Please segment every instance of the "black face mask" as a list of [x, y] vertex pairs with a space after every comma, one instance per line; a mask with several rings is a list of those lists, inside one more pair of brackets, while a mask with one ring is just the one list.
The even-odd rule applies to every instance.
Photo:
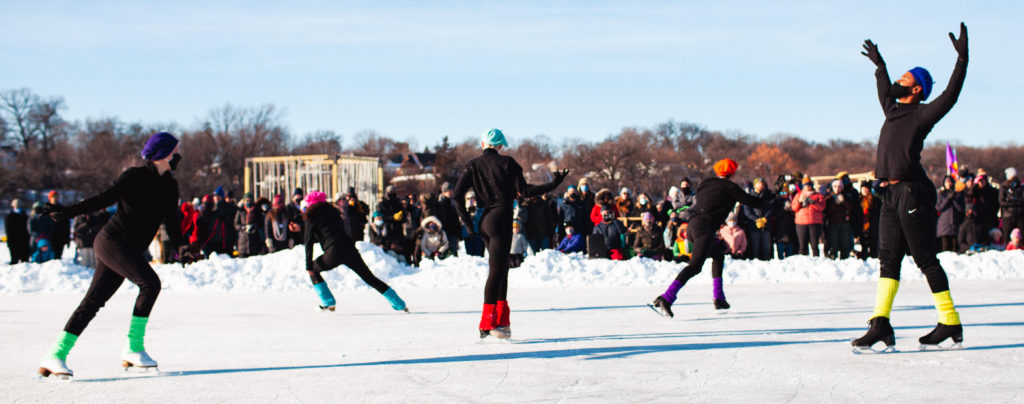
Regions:
[[899, 99], [913, 94], [912, 87], [907, 87], [903, 86], [898, 82], [894, 82], [892, 86], [889, 88], [888, 95], [893, 98]]
[[171, 160], [169, 162], [170, 169], [173, 171], [175, 170], [177, 166], [181, 159], [181, 157], [179, 153], [174, 153], [172, 156]]

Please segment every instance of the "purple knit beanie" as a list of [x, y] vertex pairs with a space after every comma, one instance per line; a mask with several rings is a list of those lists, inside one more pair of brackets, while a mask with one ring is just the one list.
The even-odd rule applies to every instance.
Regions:
[[172, 153], [174, 149], [178, 144], [178, 140], [172, 135], [166, 132], [156, 132], [149, 138], [144, 147], [141, 154], [142, 158], [150, 161], [163, 159]]

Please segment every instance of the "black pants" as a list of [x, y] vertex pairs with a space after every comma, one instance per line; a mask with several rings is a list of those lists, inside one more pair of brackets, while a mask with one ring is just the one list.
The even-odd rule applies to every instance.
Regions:
[[[819, 256], [819, 251], [818, 244], [822, 234], [822, 224], [815, 224], [803, 225], [797, 224], [796, 228], [799, 246], [799, 251], [797, 252], [801, 255], [808, 255], [809, 252], [815, 257]], [[810, 250], [808, 251], [808, 244], [810, 246]]]
[[512, 225], [513, 211], [511, 206], [497, 206], [485, 210], [481, 219], [480, 229], [483, 240], [488, 252], [489, 272], [485, 287], [484, 304], [494, 304], [500, 300], [507, 300], [508, 275], [510, 250], [512, 242]]
[[[692, 240], [692, 247], [690, 260], [685, 268], [677, 275], [676, 279], [683, 285], [690, 279], [700, 273], [705, 262], [708, 258], [712, 258], [712, 277], [715, 278], [721, 277], [724, 267], [724, 259], [727, 248], [724, 242], [718, 239], [714, 230], [695, 230], [694, 227], [688, 227], [687, 232], [687, 238]], [[695, 219], [693, 224], [697, 224]]]
[[879, 225], [879, 244], [880, 276], [899, 281], [902, 260], [908, 251], [926, 278], [933, 293], [949, 290], [948, 279], [936, 256], [937, 250], [936, 226], [937, 218], [935, 207], [936, 201], [936, 189], [929, 180], [906, 182], [891, 185], [883, 197]]
[[[861, 253], [862, 257], [860, 258], [878, 258], [878, 244], [877, 235], [870, 235], [866, 234], [861, 237], [860, 242], [862, 249]], [[954, 246], [955, 244], [955, 237], [954, 239]]]
[[359, 253], [351, 239], [347, 239], [336, 243], [327, 248], [322, 255], [316, 258], [313, 263], [313, 270], [309, 272], [312, 283], [316, 284], [324, 282], [320, 272], [332, 270], [340, 265], [344, 265], [350, 268], [354, 272], [367, 284], [382, 294], [388, 290], [389, 286], [374, 275], [362, 259]]
[[148, 317], [161, 289], [161, 283], [158, 276], [143, 256], [143, 252], [122, 239], [120, 235], [109, 234], [104, 230], [97, 235], [93, 246], [96, 258], [96, 268], [89, 288], [85, 296], [63, 329], [70, 334], [80, 335], [99, 310], [118, 289], [126, 278], [140, 288], [133, 312], [134, 317]]

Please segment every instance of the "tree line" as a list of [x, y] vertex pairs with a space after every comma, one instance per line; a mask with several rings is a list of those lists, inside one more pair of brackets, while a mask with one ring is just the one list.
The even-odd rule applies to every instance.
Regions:
[[[439, 135], [437, 143], [420, 148], [412, 142], [396, 140], [368, 129], [351, 135], [349, 142], [332, 129], [299, 135], [289, 132], [281, 109], [272, 104], [253, 106], [224, 105], [210, 109], [198, 123], [186, 128], [176, 123], [125, 122], [113, 116], [70, 122], [61, 115], [68, 108], [63, 97], [39, 95], [27, 88], [0, 90], [0, 196], [8, 198], [28, 190], [61, 189], [91, 194], [105, 189], [124, 168], [141, 163], [139, 151], [151, 132], [168, 131], [180, 137], [184, 157], [176, 173], [184, 197], [201, 196], [220, 186], [241, 191], [245, 157], [297, 154], [346, 154], [386, 158], [393, 155], [414, 152], [436, 153], [433, 172], [439, 180], [432, 184], [405, 184], [406, 193], [436, 192], [432, 188], [444, 181], [455, 181], [468, 160], [479, 155], [479, 138], [474, 134], [464, 134], [463, 140], [454, 142], [446, 135]], [[808, 141], [792, 134], [780, 133], [761, 138], [747, 133], [717, 131], [696, 123], [669, 121], [646, 127], [627, 127], [597, 140], [571, 139], [557, 143], [544, 136], [511, 136], [512, 146], [506, 152], [517, 159], [530, 176], [544, 177], [552, 168], [571, 168], [571, 182], [586, 174], [594, 189], [627, 187], [661, 196], [684, 177], [699, 179], [710, 174], [713, 163], [728, 156], [742, 164], [736, 179], [744, 182], [760, 176], [772, 183], [779, 174], [831, 175], [841, 171], [865, 172], [873, 169], [876, 151], [874, 142], [836, 139], [825, 142]], [[1003, 181], [1001, 171], [1007, 167], [1024, 168], [1024, 148], [1014, 144], [980, 147], [956, 146], [961, 167], [983, 168]], [[933, 142], [922, 151], [922, 163], [937, 183], [945, 173], [945, 143]], [[547, 178], [532, 178], [535, 183]]]

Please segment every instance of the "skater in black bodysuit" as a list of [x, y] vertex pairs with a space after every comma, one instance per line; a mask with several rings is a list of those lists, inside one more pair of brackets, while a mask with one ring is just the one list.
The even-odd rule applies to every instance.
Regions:
[[[677, 276], [664, 293], [656, 297], [652, 305], [656, 309], [664, 316], [673, 317], [671, 306], [676, 299], [676, 295], [688, 280], [700, 272], [707, 258], [712, 258], [713, 277], [720, 280], [724, 262], [725, 249], [717, 239], [716, 234], [737, 202], [757, 208], [763, 207], [767, 201], [749, 194], [729, 179], [737, 170], [737, 163], [730, 159], [724, 159], [713, 165], [717, 177], [707, 179], [701, 182], [696, 192], [696, 202], [689, 210], [692, 216], [687, 229], [687, 239], [692, 241], [691, 257], [689, 263]], [[721, 307], [725, 300], [720, 281], [716, 281], [715, 288], [716, 309]]]
[[51, 352], [40, 365], [40, 375], [69, 377], [73, 374], [65, 365], [66, 356], [88, 324], [120, 286], [126, 278], [139, 287], [122, 361], [125, 366], [154, 367], [158, 364], [145, 352], [143, 340], [150, 313], [161, 288], [160, 279], [143, 255], [162, 222], [165, 225], [172, 244], [178, 247], [179, 259], [190, 260], [198, 250], [198, 246], [186, 245], [182, 239], [178, 211], [178, 184], [171, 174], [180, 159], [177, 153], [178, 140], [169, 133], [162, 132], [151, 135], [142, 152], [146, 164], [125, 170], [108, 190], [71, 206], [51, 208], [50, 215], [57, 218], [74, 216], [103, 209], [114, 203], [118, 204], [116, 212], [94, 239], [96, 267], [88, 292], [69, 320]]
[[[327, 284], [320, 273], [331, 270], [340, 265], [345, 265], [358, 275], [363, 281], [383, 295], [395, 310], [406, 310], [405, 302], [389, 286], [374, 275], [362, 259], [352, 238], [347, 235], [345, 223], [340, 212], [333, 204], [326, 202], [326, 194], [320, 191], [311, 191], [305, 196], [306, 210], [303, 214], [305, 234], [305, 267], [321, 302], [320, 309], [334, 311], [336, 302]], [[319, 242], [324, 252], [321, 256], [313, 259], [313, 245]]]
[[889, 320], [892, 304], [899, 286], [901, 263], [908, 250], [928, 282], [938, 313], [938, 324], [931, 332], [918, 340], [923, 345], [935, 345], [951, 337], [956, 344], [962, 340], [962, 327], [950, 294], [948, 279], [936, 256], [938, 249], [936, 235], [937, 216], [935, 208], [937, 195], [935, 186], [929, 179], [921, 163], [921, 152], [925, 138], [937, 122], [949, 112], [958, 99], [965, 78], [968, 59], [967, 28], [962, 22], [959, 37], [949, 34], [958, 57], [947, 87], [933, 102], [926, 104], [920, 103], [930, 96], [933, 82], [927, 70], [916, 66], [894, 83], [890, 83], [885, 63], [872, 40], [866, 40], [863, 54], [877, 66], [875, 73], [878, 96], [886, 118], [881, 128], [878, 146], [875, 175], [881, 180], [888, 180], [889, 186], [883, 198], [878, 226], [879, 242], [880, 277], [876, 293], [876, 304], [867, 334], [851, 342], [857, 349], [868, 349], [878, 341], [884, 341], [889, 351], [895, 344], [894, 332]]
[[502, 132], [496, 128], [483, 133], [482, 143], [483, 155], [468, 162], [464, 173], [458, 181], [454, 191], [455, 205], [462, 222], [473, 234], [472, 220], [465, 206], [465, 194], [471, 187], [475, 193], [478, 208], [484, 210], [480, 225], [481, 235], [487, 248], [489, 259], [489, 273], [485, 288], [484, 303], [479, 328], [481, 338], [491, 335], [500, 338], [510, 338], [509, 308], [507, 301], [507, 283], [510, 250], [512, 241], [513, 201], [519, 197], [528, 198], [549, 192], [559, 185], [567, 174], [569, 170], [555, 171], [553, 182], [538, 186], [528, 185], [524, 179], [521, 166], [511, 157], [499, 155], [498, 151], [507, 144]]

